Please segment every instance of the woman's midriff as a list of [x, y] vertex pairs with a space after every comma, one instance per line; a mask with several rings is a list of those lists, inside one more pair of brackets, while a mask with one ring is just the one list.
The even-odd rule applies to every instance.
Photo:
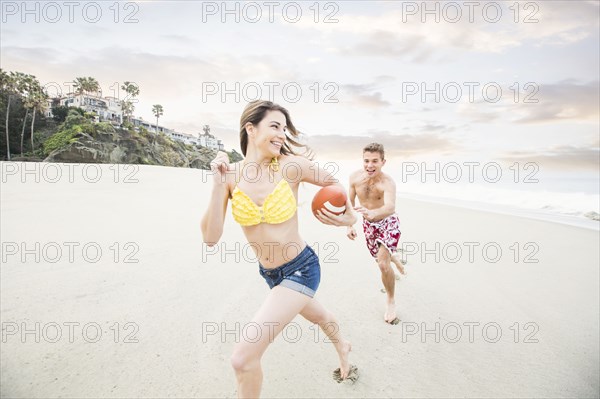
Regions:
[[266, 268], [275, 268], [284, 264], [295, 258], [306, 246], [306, 242], [300, 236], [298, 231], [297, 214], [292, 219], [280, 224], [262, 224], [254, 226], [245, 227], [244, 232], [250, 246], [254, 252], [257, 260]]

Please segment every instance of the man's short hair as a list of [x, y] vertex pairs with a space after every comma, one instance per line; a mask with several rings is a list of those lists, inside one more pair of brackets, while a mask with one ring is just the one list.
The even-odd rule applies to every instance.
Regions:
[[380, 155], [382, 160], [384, 160], [384, 147], [382, 144], [376, 143], [372, 143], [370, 144], [369, 144], [363, 148], [363, 155], [365, 151], [366, 152], [378, 152]]

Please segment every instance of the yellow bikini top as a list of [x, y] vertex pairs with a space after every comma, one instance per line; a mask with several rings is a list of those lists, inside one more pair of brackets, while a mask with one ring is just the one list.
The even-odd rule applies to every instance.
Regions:
[[296, 213], [297, 205], [292, 189], [286, 179], [282, 178], [277, 184], [271, 193], [267, 195], [262, 206], [259, 207], [255, 202], [236, 185], [232, 193], [231, 201], [234, 220], [242, 226], [253, 226], [261, 223], [276, 224], [284, 222], [288, 220]]

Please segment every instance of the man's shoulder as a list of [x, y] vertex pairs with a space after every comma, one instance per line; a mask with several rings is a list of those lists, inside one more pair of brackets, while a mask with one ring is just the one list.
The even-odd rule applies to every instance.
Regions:
[[391, 175], [384, 173], [382, 173], [383, 177], [384, 177], [384, 181], [386, 184], [390, 184], [395, 185], [395, 181]]
[[394, 192], [396, 188], [396, 184], [392, 176], [388, 174], [384, 173], [382, 173], [381, 188], [385, 191], [390, 190]]

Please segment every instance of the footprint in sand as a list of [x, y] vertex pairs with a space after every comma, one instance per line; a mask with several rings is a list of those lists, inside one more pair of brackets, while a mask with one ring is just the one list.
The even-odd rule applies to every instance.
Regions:
[[350, 369], [348, 375], [346, 379], [342, 379], [341, 376], [340, 368], [337, 368], [333, 373], [333, 379], [339, 383], [346, 381], [347, 381], [353, 384], [359, 377], [358, 368], [354, 365], [350, 365]]

